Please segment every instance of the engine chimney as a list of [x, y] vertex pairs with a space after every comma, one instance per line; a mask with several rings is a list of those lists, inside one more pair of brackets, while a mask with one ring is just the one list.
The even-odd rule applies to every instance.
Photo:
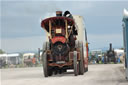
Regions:
[[62, 11], [56, 11], [56, 16], [62, 16]]
[[112, 43], [110, 43], [110, 51], [112, 51]]

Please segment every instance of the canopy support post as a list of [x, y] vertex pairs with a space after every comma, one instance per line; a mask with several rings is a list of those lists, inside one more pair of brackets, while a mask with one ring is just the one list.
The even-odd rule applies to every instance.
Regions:
[[49, 32], [50, 36], [49, 34], [51, 40], [51, 20], [49, 20]]
[[66, 33], [65, 37], [66, 35], [66, 40], [68, 37], [68, 31], [67, 24], [67, 20], [65, 20], [65, 25]]

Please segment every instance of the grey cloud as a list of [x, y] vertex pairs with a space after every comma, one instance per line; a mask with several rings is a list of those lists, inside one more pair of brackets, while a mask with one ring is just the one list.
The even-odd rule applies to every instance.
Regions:
[[[1, 6], [2, 11], [1, 12], [2, 15], [0, 17], [2, 21], [1, 23], [2, 27], [1, 26], [2, 36], [2, 48], [6, 50], [11, 52], [14, 51], [20, 51], [25, 50], [36, 49], [37, 47], [41, 47], [42, 43], [44, 39], [41, 37], [34, 37], [37, 36], [42, 36], [45, 34], [44, 33], [40, 26], [40, 22], [39, 22], [41, 18], [44, 18], [48, 16], [54, 15], [54, 13], [56, 10], [60, 10], [64, 11], [67, 10], [71, 11], [72, 14], [79, 15], [83, 16], [85, 19], [85, 24], [87, 29], [88, 35], [89, 33], [88, 38], [91, 44], [90, 44], [92, 49], [94, 46], [95, 48], [100, 47], [104, 47], [102, 46], [107, 45], [108, 42], [112, 42], [117, 45], [122, 45], [122, 41], [119, 42], [117, 42], [121, 39], [122, 40], [121, 35], [120, 33], [122, 29], [121, 26], [122, 24], [123, 8], [128, 8], [128, 3], [124, 1], [116, 2], [100, 2], [96, 1], [92, 2], [90, 0], [88, 1], [62, 1], [61, 2], [55, 1], [27, 1], [16, 1], [12, 0], [14, 1], [2, 1]], [[111, 30], [111, 33], [113, 33], [113, 35], [111, 35], [109, 30]], [[117, 32], [120, 35], [115, 36]], [[38, 41], [38, 43], [33, 43], [36, 41]], [[90, 33], [93, 33], [93, 35], [90, 35]], [[103, 34], [107, 34], [103, 36], [102, 37]], [[107, 40], [109, 41], [104, 41]]]
[[100, 48], [108, 47], [109, 43], [112, 43], [114, 47], [123, 47], [123, 34], [121, 33], [119, 34], [88, 34], [88, 40], [90, 44], [89, 45], [90, 50], [91, 49], [95, 49]]
[[6, 39], [2, 39], [1, 44], [2, 46], [1, 47], [4, 51], [9, 52], [16, 52], [31, 51], [37, 51], [38, 48], [42, 48], [43, 43], [46, 37], [44, 36], [33, 36], [35, 37], [31, 37], [19, 38], [14, 38]]
[[29, 2], [25, 1], [17, 2], [19, 1], [14, 1], [12, 2], [2, 2], [2, 16], [41, 16], [48, 12], [52, 13], [53, 12], [59, 9], [58, 7], [57, 9], [55, 2], [48, 2], [38, 1], [40, 2], [34, 1], [27, 1]]
[[[2, 39], [1, 46], [2, 44], [2, 49], [6, 51], [7, 52], [14, 52], [29, 51], [35, 51], [39, 48], [42, 48], [42, 45], [44, 41], [46, 38], [46, 36], [36, 36], [32, 37], [18, 38]], [[119, 47], [123, 46], [122, 34], [103, 34], [105, 35], [101, 34], [88, 34], [88, 40], [90, 44], [89, 43], [89, 47], [90, 49], [99, 48], [108, 47], [109, 42], [110, 43], [113, 43], [114, 46], [121, 46]]]

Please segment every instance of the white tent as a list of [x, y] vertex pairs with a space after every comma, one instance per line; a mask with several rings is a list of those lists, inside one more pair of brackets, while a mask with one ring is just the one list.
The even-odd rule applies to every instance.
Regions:
[[124, 55], [124, 50], [118, 49], [113, 50], [116, 52], [116, 56], [119, 57], [123, 57]]
[[113, 50], [118, 53], [124, 53], [124, 50], [117, 49]]
[[19, 64], [20, 63], [19, 59], [20, 61], [20, 57], [18, 56], [21, 56], [17, 53], [13, 54], [0, 54], [0, 58], [6, 62], [6, 64]]
[[7, 54], [0, 54], [0, 58], [5, 57], [7, 57]]

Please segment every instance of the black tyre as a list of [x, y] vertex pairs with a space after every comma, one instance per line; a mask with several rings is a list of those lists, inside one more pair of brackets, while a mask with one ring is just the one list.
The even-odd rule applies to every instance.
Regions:
[[80, 55], [79, 68], [79, 74], [82, 75], [84, 74], [84, 52], [83, 47], [83, 43], [79, 43], [80, 45], [79, 44], [80, 51]]
[[48, 66], [48, 76], [52, 76], [53, 74], [53, 72], [51, 68], [50, 70]]
[[43, 68], [44, 72], [44, 76], [47, 77], [52, 75], [53, 73], [54, 72], [50, 69], [53, 69], [48, 66], [47, 55], [47, 50], [51, 49], [50, 48], [50, 46], [49, 42], [44, 42], [43, 45], [42, 59]]
[[48, 67], [47, 56], [46, 51], [42, 56], [43, 62], [43, 66], [44, 76], [47, 77], [48, 77]]
[[77, 76], [78, 74], [78, 69], [79, 71], [78, 66], [79, 68], [77, 61], [77, 51], [74, 51], [73, 55], [74, 53], [73, 59], [74, 71], [74, 75]]
[[42, 54], [41, 59], [40, 59], [42, 64], [43, 64], [42, 60], [43, 61], [44, 52], [45, 54], [48, 48], [49, 49], [48, 45], [47, 47], [48, 43], [49, 42], [45, 42], [43, 43]]
[[114, 60], [114, 64], [117, 64], [117, 58], [115, 56]]
[[126, 77], [127, 82], [128, 81], [128, 77]]
[[88, 72], [88, 67], [86, 67], [85, 70], [85, 72]]

